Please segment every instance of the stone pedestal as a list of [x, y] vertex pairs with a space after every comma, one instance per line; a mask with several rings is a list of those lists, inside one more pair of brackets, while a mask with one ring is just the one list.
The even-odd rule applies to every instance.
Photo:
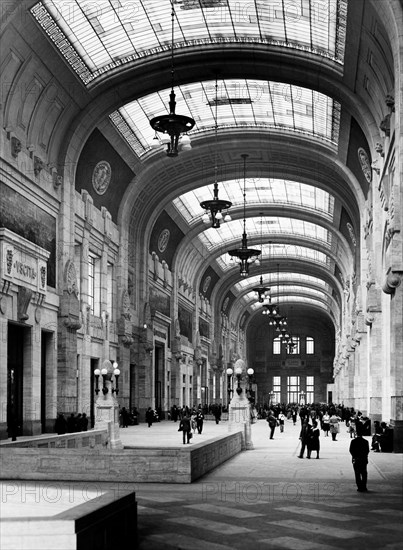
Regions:
[[123, 449], [123, 445], [120, 438], [119, 423], [119, 406], [112, 393], [112, 383], [109, 381], [105, 381], [105, 386], [108, 391], [106, 394], [100, 393], [95, 404], [95, 424], [94, 429], [107, 429], [108, 433], [108, 449]]
[[[229, 419], [228, 424], [229, 428], [229, 432], [241, 431], [242, 435], [242, 450], [248, 450], [253, 449], [253, 444], [251, 436], [251, 405], [246, 396], [246, 387], [242, 379], [239, 388], [235, 389], [234, 394], [229, 405]], [[243, 360], [238, 360], [235, 365], [236, 368], [238, 362], [245, 372]]]

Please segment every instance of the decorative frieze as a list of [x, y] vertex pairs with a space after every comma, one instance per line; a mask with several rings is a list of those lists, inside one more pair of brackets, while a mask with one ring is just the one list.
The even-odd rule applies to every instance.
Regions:
[[22, 144], [20, 140], [14, 136], [11, 139], [11, 156], [12, 154], [13, 158], [17, 158], [22, 149]]
[[47, 285], [47, 263], [50, 253], [42, 248], [4, 228], [0, 228], [0, 277], [5, 280], [18, 286], [23, 286], [34, 292], [46, 293]]
[[20, 286], [18, 291], [17, 306], [17, 316], [19, 321], [24, 322], [29, 319], [29, 315], [27, 314], [27, 310], [31, 300], [32, 296], [32, 290], [23, 286]]
[[39, 157], [35, 156], [34, 157], [34, 174], [37, 178], [44, 167], [44, 162]]

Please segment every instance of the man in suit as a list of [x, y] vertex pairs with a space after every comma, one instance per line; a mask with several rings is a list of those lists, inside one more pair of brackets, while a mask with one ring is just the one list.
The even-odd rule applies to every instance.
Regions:
[[273, 439], [276, 426], [277, 426], [277, 421], [272, 410], [270, 410], [268, 415], [267, 419], [266, 419], [269, 425], [270, 431], [270, 439]]
[[359, 422], [357, 425], [356, 438], [351, 440], [349, 451], [352, 456], [352, 460], [358, 492], [367, 492], [367, 469], [369, 449], [369, 444], [367, 440], [362, 437], [362, 429]]
[[196, 417], [196, 422], [198, 433], [201, 434], [203, 429], [204, 415], [201, 407], [199, 404], [199, 406]]
[[[300, 433], [299, 439], [301, 440], [301, 449], [298, 458], [303, 458], [305, 450], [306, 447], [311, 436], [312, 431], [312, 427], [311, 426], [308, 422], [308, 418], [306, 416], [303, 421], [302, 427]], [[310, 454], [309, 452], [307, 458], [310, 458]]]

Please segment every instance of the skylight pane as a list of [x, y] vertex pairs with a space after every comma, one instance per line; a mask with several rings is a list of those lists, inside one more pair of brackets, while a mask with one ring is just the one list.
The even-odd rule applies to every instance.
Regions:
[[[249, 205], [267, 204], [292, 205], [314, 210], [332, 220], [334, 207], [334, 197], [325, 191], [307, 184], [292, 181], [269, 178], [246, 178], [246, 189]], [[173, 203], [180, 215], [191, 225], [199, 222], [203, 212], [200, 206], [200, 202], [213, 198], [213, 180], [210, 184], [184, 194], [175, 199]], [[221, 199], [230, 201], [235, 206], [241, 206], [243, 202], [243, 189], [241, 180], [219, 181], [219, 195]], [[189, 210], [184, 212], [183, 204], [189, 205]], [[323, 235], [327, 241], [329, 236]], [[273, 219], [268, 222], [273, 223]]]
[[[344, 59], [345, 31], [347, 11], [347, 0], [301, 0], [297, 2], [281, 2], [277, 0], [257, 0], [245, 4], [235, 0], [218, 0], [209, 7], [203, 2], [183, 0], [175, 3], [175, 16], [174, 38], [177, 46], [184, 47], [188, 45], [221, 42], [246, 42], [266, 44], [309, 51], [342, 64]], [[33, 15], [58, 47], [62, 40], [55, 35], [63, 33], [89, 71], [84, 77], [71, 55], [67, 58], [72, 68], [78, 72], [86, 84], [114, 67], [130, 62], [146, 54], [153, 55], [171, 46], [171, 7], [169, 1], [149, 0], [138, 2], [116, 2], [112, 0], [43, 0], [31, 8]], [[57, 31], [48, 32], [50, 17]]]

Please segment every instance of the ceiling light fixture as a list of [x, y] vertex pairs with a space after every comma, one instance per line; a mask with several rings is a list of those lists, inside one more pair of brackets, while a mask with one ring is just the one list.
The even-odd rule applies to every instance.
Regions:
[[169, 104], [169, 114], [155, 117], [149, 121], [151, 126], [156, 132], [162, 133], [161, 143], [167, 144], [167, 156], [172, 157], [178, 156], [179, 148], [179, 139], [181, 138], [182, 149], [191, 149], [190, 138], [186, 133], [194, 127], [195, 122], [192, 118], [182, 115], [177, 115], [175, 112], [176, 105], [174, 89], [174, 23], [175, 13], [173, 0], [171, 0], [172, 37], [171, 52], [171, 88]]
[[[259, 303], [263, 303], [266, 300], [270, 298], [270, 288], [265, 286], [263, 283], [263, 213], [260, 214], [261, 218], [261, 262], [260, 260], [261, 269], [260, 282], [258, 286], [251, 289], [254, 291]], [[259, 259], [255, 262], [258, 263]]]
[[[201, 202], [200, 206], [206, 211], [202, 217], [202, 221], [206, 224], [212, 222], [212, 228], [219, 228], [222, 221], [225, 222], [231, 221], [231, 217], [228, 212], [228, 210], [232, 205], [230, 201], [218, 199], [218, 164], [217, 160], [218, 140], [218, 118], [217, 114], [218, 104], [218, 82], [216, 76], [215, 91], [215, 169], [214, 167], [215, 177], [213, 199]], [[223, 210], [227, 210], [226, 216], [222, 215]]]
[[244, 161], [243, 173], [244, 181], [244, 191], [243, 195], [244, 201], [244, 208], [243, 212], [244, 216], [243, 221], [243, 227], [244, 229], [241, 244], [241, 248], [231, 250], [227, 251], [231, 258], [232, 261], [235, 257], [239, 259], [240, 271], [240, 275], [243, 277], [247, 277], [249, 274], [249, 264], [256, 260], [262, 252], [257, 249], [248, 248], [247, 244], [246, 223], [246, 160], [248, 157], [247, 153], [241, 155]]

